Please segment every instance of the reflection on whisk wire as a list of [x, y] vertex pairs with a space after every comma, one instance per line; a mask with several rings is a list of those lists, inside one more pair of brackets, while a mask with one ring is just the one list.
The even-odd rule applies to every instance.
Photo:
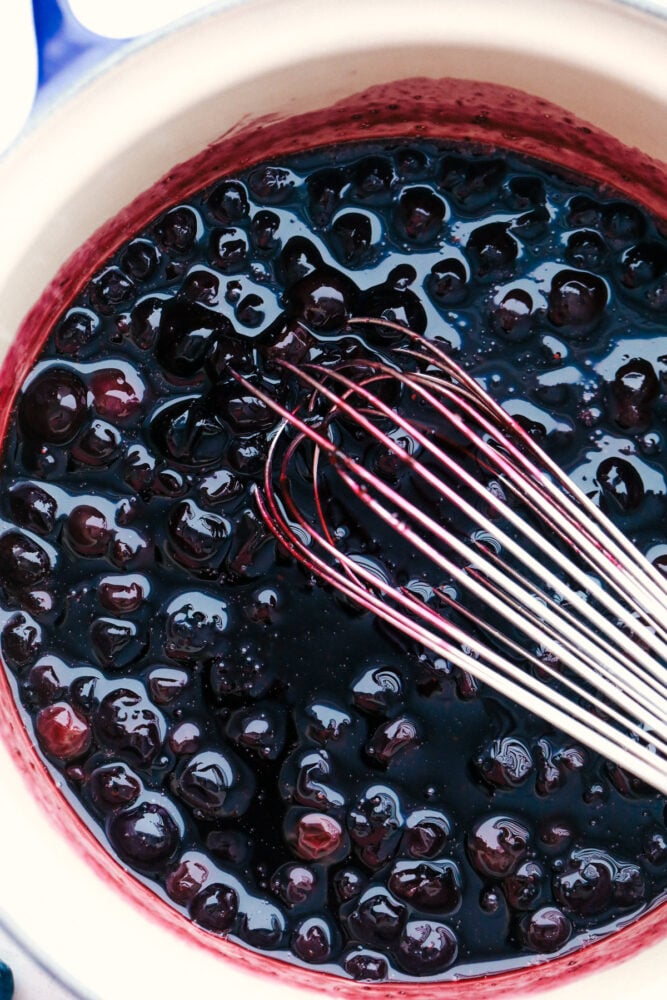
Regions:
[[[284, 418], [267, 457], [263, 487], [255, 495], [263, 518], [279, 542], [310, 571], [362, 609], [370, 611], [399, 632], [558, 727], [665, 794], [667, 786], [667, 580], [539, 446], [533, 437], [436, 343], [385, 320], [359, 318], [349, 322], [385, 327], [412, 342], [410, 347], [393, 347], [389, 361], [370, 356], [334, 365], [280, 363], [286, 374], [310, 392], [306, 401], [291, 410], [235, 372], [243, 386]], [[399, 583], [345, 546], [329, 524], [323, 492], [324, 473], [335, 475], [368, 514], [367, 533], [374, 535], [374, 518], [390, 526], [387, 545], [407, 548], [431, 569], [427, 580], [437, 603]], [[418, 502], [393, 477], [380, 475], [340, 444], [337, 421], [383, 449], [435, 503]], [[305, 454], [311, 465], [312, 517], [295, 498], [295, 462]], [[410, 414], [386, 401], [388, 388], [410, 400]], [[463, 532], [441, 512], [453, 511], [475, 529]], [[382, 551], [383, 562], [396, 564], [391, 551]], [[434, 583], [446, 578], [455, 588]]]

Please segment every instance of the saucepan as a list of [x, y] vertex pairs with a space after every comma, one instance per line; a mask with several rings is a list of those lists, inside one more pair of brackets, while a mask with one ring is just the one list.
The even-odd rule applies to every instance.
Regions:
[[[42, 113], [0, 162], [1, 267], [0, 272], [0, 410], [20, 381], [48, 321], [133, 228], [229, 168], [323, 142], [405, 134], [467, 139], [533, 153], [573, 171], [580, 169], [635, 196], [667, 219], [667, 16], [658, 5], [595, 0], [334, 0], [240, 0], [212, 6], [176, 28], [120, 49]], [[245, 951], [190, 924], [108, 854], [77, 817], [64, 791], [36, 756], [4, 680], [0, 692], [0, 776], [3, 816], [0, 826], [1, 912], [16, 938], [81, 997], [108, 1000], [223, 995], [292, 1000], [318, 993], [354, 998], [374, 992], [383, 996], [478, 1000], [531, 994], [558, 999], [662, 997], [667, 956], [667, 903], [653, 908], [630, 926], [575, 953], [519, 971], [442, 984], [386, 984], [373, 989], [328, 973], [298, 968]]]

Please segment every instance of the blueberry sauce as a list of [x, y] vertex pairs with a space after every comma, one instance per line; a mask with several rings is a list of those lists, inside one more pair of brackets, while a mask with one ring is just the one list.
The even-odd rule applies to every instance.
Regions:
[[[252, 167], [170, 208], [120, 248], [62, 313], [20, 391], [4, 442], [0, 472], [0, 654], [36, 745], [98, 835], [118, 859], [200, 927], [276, 957], [368, 982], [417, 977], [446, 978], [518, 966], [571, 949], [626, 922], [667, 896], [667, 812], [663, 798], [628, 775], [320, 586], [273, 541], [252, 499], [277, 422], [272, 410], [240, 388], [229, 371], [235, 368], [278, 399], [298, 401], [278, 362], [363, 365], [365, 356], [384, 357], [399, 341], [382, 326], [349, 326], [352, 316], [383, 317], [443, 341], [658, 566], [667, 567], [667, 463], [663, 443], [667, 401], [667, 240], [650, 214], [619, 195], [514, 154], [394, 140], [315, 151]], [[384, 545], [333, 489], [328, 509], [334, 526], [365, 559], [378, 560]], [[378, 474], [417, 494], [417, 485], [377, 446], [360, 455]], [[393, 572], [426, 601], [437, 601], [419, 564], [407, 561]]]

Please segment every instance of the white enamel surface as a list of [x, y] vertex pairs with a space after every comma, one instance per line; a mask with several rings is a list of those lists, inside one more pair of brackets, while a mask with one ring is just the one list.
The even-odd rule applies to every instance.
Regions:
[[30, 0], [11, 0], [0, 4], [0, 96], [0, 152], [9, 145], [22, 129], [32, 107], [37, 85], [37, 53], [32, 20], [32, 6]]
[[[549, 98], [625, 141], [667, 161], [667, 72], [667, 26], [630, 9], [599, 0], [422, 0], [248, 0], [159, 39], [148, 49], [131, 53], [57, 109], [0, 164], [0, 357], [8, 347], [23, 316], [62, 263], [85, 238], [173, 165], [190, 157], [245, 116], [316, 109], [377, 82], [418, 75], [459, 76], [509, 84]], [[245, 1000], [294, 1000], [300, 994], [276, 981], [256, 979], [165, 931], [97, 878], [36, 804], [0, 740], [0, 784], [3, 796], [0, 855], [3, 860], [0, 908], [18, 936], [90, 1000], [179, 1000], [193, 996], [243, 996]], [[623, 965], [551, 991], [552, 1000], [628, 1000], [663, 1000], [667, 941]]]

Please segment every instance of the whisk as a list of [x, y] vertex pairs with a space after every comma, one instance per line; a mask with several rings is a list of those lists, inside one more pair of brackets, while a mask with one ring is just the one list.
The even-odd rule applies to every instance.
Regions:
[[[384, 354], [330, 365], [280, 363], [301, 390], [302, 402], [290, 408], [235, 372], [238, 382], [283, 418], [268, 452], [263, 485], [255, 494], [262, 517], [279, 542], [313, 574], [352, 602], [446, 661], [518, 703], [661, 792], [667, 791], [667, 580], [539, 446], [534, 438], [435, 342], [386, 320], [358, 318], [349, 323], [376, 325], [410, 344], [387, 349]], [[350, 532], [329, 522], [325, 480], [333, 474], [366, 513], [363, 524], [371, 538], [380, 521], [391, 528], [380, 564], [344, 542]], [[378, 445], [390, 459], [392, 474], [379, 474], [343, 443], [346, 438]], [[423, 567], [420, 580], [403, 582], [389, 570], [399, 550], [418, 557]], [[405, 471], [427, 501], [418, 503], [400, 481]], [[392, 394], [409, 400], [409, 412], [392, 404]], [[312, 492], [307, 505], [303, 498], [304, 484]], [[448, 512], [465, 521], [466, 530]]]

